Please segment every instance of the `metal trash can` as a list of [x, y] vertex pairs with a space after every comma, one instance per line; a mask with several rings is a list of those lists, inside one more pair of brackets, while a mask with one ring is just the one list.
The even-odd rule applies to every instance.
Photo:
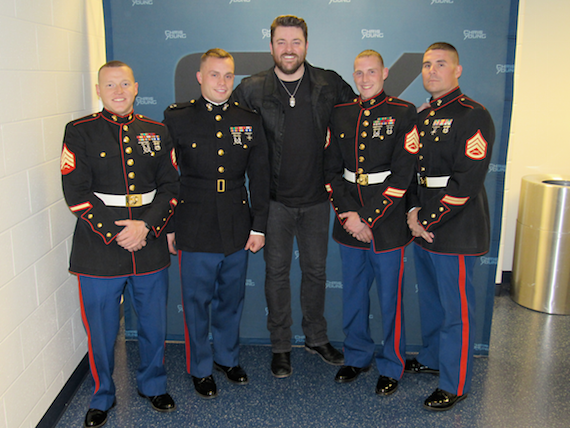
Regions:
[[511, 282], [511, 297], [517, 303], [530, 309], [551, 314], [570, 314], [570, 177], [562, 177], [558, 175], [530, 175], [522, 178], [522, 183], [517, 222], [512, 281]]

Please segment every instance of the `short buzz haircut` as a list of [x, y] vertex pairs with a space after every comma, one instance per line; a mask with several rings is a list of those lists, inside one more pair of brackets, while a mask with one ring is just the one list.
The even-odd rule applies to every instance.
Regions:
[[105, 68], [112, 68], [127, 67], [132, 73], [132, 68], [125, 63], [121, 61], [117, 60], [113, 60], [106, 63], [99, 68], [98, 72], [98, 76], [100, 75], [101, 71]]
[[452, 45], [446, 42], [436, 42], [431, 45], [426, 49], [425, 53], [432, 50], [442, 50], [447, 51], [452, 53], [452, 54], [455, 58], [457, 62], [458, 65], [459, 63], [459, 55], [455, 47]]
[[232, 55], [228, 52], [223, 49], [219, 48], [213, 48], [211, 49], [210, 49], [201, 56], [201, 65], [209, 58], [217, 58], [224, 59], [228, 58], [232, 60], [234, 63], [234, 59]]
[[376, 51], [371, 49], [368, 49], [363, 51], [356, 56], [355, 60], [360, 58], [367, 57], [375, 57], [379, 59], [382, 65], [382, 67], [384, 67], [384, 63], [383, 58], [380, 53]]
[[308, 40], [308, 30], [307, 25], [304, 19], [298, 17], [293, 15], [283, 15], [276, 17], [271, 25], [271, 42], [273, 42], [274, 33], [276, 28], [280, 26], [285, 27], [295, 27], [300, 28], [303, 32], [304, 37], [306, 43]]

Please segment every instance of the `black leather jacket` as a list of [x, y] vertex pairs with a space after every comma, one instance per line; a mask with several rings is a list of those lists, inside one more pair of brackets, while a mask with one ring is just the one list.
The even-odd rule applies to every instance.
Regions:
[[[262, 116], [269, 149], [269, 155], [271, 170], [271, 197], [275, 198], [279, 180], [279, 173], [281, 165], [281, 156], [284, 133], [284, 125], [285, 107], [280, 100], [278, 89], [279, 83], [272, 67], [267, 70], [243, 79], [234, 91], [232, 96], [239, 104], [257, 112]], [[355, 95], [351, 87], [336, 72], [311, 66], [307, 61], [305, 65], [311, 85], [313, 120], [315, 128], [315, 138], [322, 138], [324, 150], [329, 121], [334, 105], [353, 99]]]

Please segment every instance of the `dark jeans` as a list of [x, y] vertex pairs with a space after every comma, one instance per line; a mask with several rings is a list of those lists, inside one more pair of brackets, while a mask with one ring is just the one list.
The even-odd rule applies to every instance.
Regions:
[[294, 238], [297, 238], [302, 276], [300, 291], [301, 310], [303, 315], [302, 324], [306, 344], [310, 346], [319, 346], [329, 342], [327, 335], [327, 325], [324, 315], [324, 308], [326, 285], [326, 260], [328, 245], [329, 223], [329, 201], [303, 208], [292, 208], [271, 200], [264, 252], [266, 267], [265, 291], [268, 308], [268, 326], [273, 352], [277, 353], [290, 351], [292, 334], [290, 328], [292, 324], [291, 305], [290, 271]]

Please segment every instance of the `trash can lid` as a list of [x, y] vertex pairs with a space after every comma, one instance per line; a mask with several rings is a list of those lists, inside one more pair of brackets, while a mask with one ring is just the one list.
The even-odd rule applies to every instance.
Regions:
[[546, 184], [558, 185], [563, 186], [570, 186], [570, 181], [566, 180], [543, 180], [542, 182]]

